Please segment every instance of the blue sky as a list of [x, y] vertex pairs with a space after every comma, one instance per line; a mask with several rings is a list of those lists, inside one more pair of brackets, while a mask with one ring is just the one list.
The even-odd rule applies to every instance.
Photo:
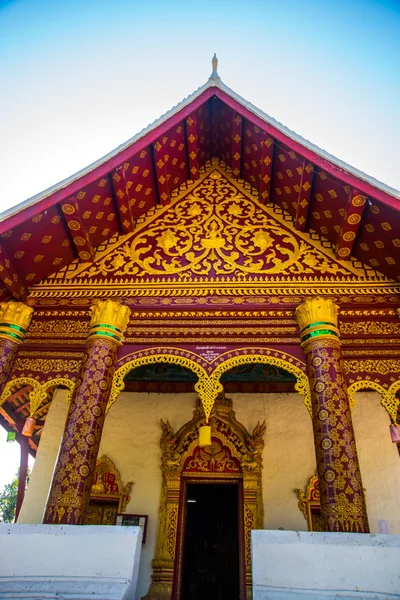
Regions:
[[[219, 72], [225, 83], [267, 113], [330, 153], [388, 184], [400, 190], [400, 174], [397, 145], [400, 135], [400, 1], [356, 0], [208, 0], [198, 1], [51, 0], [0, 0], [0, 212], [56, 183], [104, 155], [132, 136], [205, 82], [211, 71], [211, 57], [215, 51], [220, 61]], [[1, 476], [8, 477], [4, 465], [8, 455], [0, 445]]]
[[400, 2], [342, 0], [184, 1], [63, 0], [59, 2], [43, 0], [21, 0], [4, 2], [0, 1], [0, 75], [2, 83], [0, 102], [0, 153], [2, 168], [0, 183], [0, 211], [37, 193], [89, 164], [122, 143], [205, 82], [211, 71], [210, 59], [215, 50], [220, 60], [219, 72], [224, 82], [263, 110], [306, 138], [340, 158], [392, 186], [400, 189], [400, 176], [396, 143], [400, 136]]

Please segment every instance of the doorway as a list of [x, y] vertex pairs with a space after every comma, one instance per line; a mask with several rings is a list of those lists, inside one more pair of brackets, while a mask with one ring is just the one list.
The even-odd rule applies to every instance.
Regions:
[[186, 498], [186, 523], [183, 546], [183, 564], [181, 600], [240, 600], [240, 566], [239, 523], [239, 483], [188, 483]]

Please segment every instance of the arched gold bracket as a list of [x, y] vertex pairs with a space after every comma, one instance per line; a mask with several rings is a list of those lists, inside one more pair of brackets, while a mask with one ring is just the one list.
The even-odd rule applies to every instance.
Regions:
[[400, 399], [395, 395], [400, 388], [400, 381], [395, 382], [387, 389], [377, 382], [370, 380], [361, 380], [350, 385], [348, 389], [349, 399], [351, 410], [353, 410], [355, 406], [355, 393], [363, 389], [367, 389], [377, 391], [381, 396], [381, 404], [386, 411], [388, 413], [393, 424], [397, 424], [397, 416], [400, 404]]
[[[312, 418], [311, 398], [308, 378], [305, 372], [290, 360], [301, 362], [282, 352], [265, 350], [265, 354], [257, 350], [248, 348], [235, 351], [235, 355], [224, 359], [223, 355], [211, 363], [207, 363], [197, 355], [188, 351], [172, 348], [164, 348], [162, 353], [154, 352], [155, 353], [139, 351], [124, 357], [124, 364], [115, 371], [110, 395], [107, 407], [107, 412], [115, 402], [119, 394], [124, 388], [124, 378], [133, 368], [158, 362], [163, 362], [180, 365], [189, 369], [198, 376], [198, 381], [195, 385], [195, 391], [198, 393], [203, 406], [207, 422], [211, 414], [216, 399], [219, 393], [224, 390], [220, 380], [221, 375], [233, 367], [254, 362], [268, 364], [282, 368], [296, 376], [297, 380], [295, 387], [296, 391], [304, 396], [304, 403]], [[206, 363], [203, 367], [200, 362]]]
[[30, 412], [30, 416], [33, 417], [41, 405], [47, 398], [48, 390], [53, 387], [66, 387], [69, 391], [66, 400], [68, 405], [69, 405], [75, 385], [75, 382], [67, 378], [55, 378], [42, 383], [30, 377], [18, 377], [7, 382], [0, 400], [0, 406], [4, 404], [12, 393], [12, 389], [14, 386], [25, 385], [30, 385], [32, 389], [29, 394], [29, 398], [30, 402], [29, 406]]
[[281, 368], [296, 376], [297, 380], [295, 387], [296, 391], [304, 397], [304, 403], [312, 419], [312, 411], [311, 398], [308, 378], [305, 372], [299, 367], [287, 360], [288, 355], [274, 350], [274, 355], [268, 354], [258, 354], [249, 349], [247, 353], [231, 357], [219, 364], [212, 373], [211, 377], [219, 381], [221, 375], [233, 367], [256, 362], [276, 366]]
[[189, 356], [193, 353], [187, 352], [178, 354], [174, 348], [169, 349], [164, 349], [164, 353], [149, 353], [144, 355], [142, 351], [132, 354], [124, 358], [130, 358], [122, 366], [115, 371], [113, 381], [112, 387], [107, 407], [107, 412], [116, 400], [119, 394], [125, 388], [124, 378], [132, 369], [141, 366], [161, 362], [180, 365], [189, 369], [198, 376], [198, 381], [195, 385], [195, 389], [201, 400], [207, 420], [211, 413], [216, 398], [219, 392], [223, 389], [221, 384], [210, 380], [204, 368], [195, 360], [196, 356], [194, 353], [192, 358]]

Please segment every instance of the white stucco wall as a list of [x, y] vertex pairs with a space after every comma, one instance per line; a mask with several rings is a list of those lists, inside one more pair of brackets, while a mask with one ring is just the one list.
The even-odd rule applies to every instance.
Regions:
[[260, 530], [252, 532], [253, 582], [253, 600], [394, 600], [400, 598], [400, 535], [374, 535], [370, 534], [276, 531]]
[[[62, 600], [134, 600], [140, 559], [142, 532], [139, 527], [71, 526], [4, 524], [0, 522], [0, 599], [25, 598], [31, 600], [55, 599]], [[29, 548], [29, 558], [25, 556]]]
[[[159, 438], [161, 433], [159, 419], [168, 419], [175, 430], [192, 418], [196, 394], [150, 394], [122, 393], [106, 418], [99, 454], [107, 454], [119, 469], [123, 482], [134, 481], [127, 512], [150, 515], [147, 540], [143, 548], [137, 594], [138, 599], [147, 593], [151, 575], [151, 561], [154, 555], [161, 485]], [[237, 417], [251, 433], [258, 421], [266, 420], [265, 448], [263, 458], [263, 473], [264, 525], [266, 529], [307, 530], [307, 523], [297, 506], [298, 502], [294, 488], [305, 489], [308, 480], [316, 471], [311, 420], [300, 395], [294, 394], [230, 394]], [[396, 447], [390, 440], [388, 416], [380, 404], [380, 396], [374, 393], [359, 393], [354, 414], [354, 425], [372, 532], [378, 531], [377, 519], [388, 520], [391, 533], [400, 533], [400, 517], [397, 512], [400, 501], [400, 461]], [[64, 393], [60, 393], [50, 410], [20, 518], [21, 523], [37, 523], [41, 521], [67, 410]]]

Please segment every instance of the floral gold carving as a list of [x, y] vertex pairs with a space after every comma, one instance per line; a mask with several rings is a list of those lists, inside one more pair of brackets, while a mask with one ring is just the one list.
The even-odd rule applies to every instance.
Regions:
[[338, 320], [338, 307], [330, 298], [326, 299], [318, 297], [311, 297], [313, 298], [308, 298], [300, 305], [296, 309], [296, 317], [301, 331], [302, 329], [318, 322], [327, 322], [337, 326]]
[[103, 455], [97, 460], [91, 488], [91, 494], [90, 496], [92, 500], [118, 500], [118, 512], [124, 512], [130, 499], [130, 494], [133, 482], [129, 482], [124, 486], [119, 472], [112, 460], [107, 455]]
[[347, 335], [356, 335], [360, 334], [369, 335], [400, 335], [400, 323], [396, 322], [389, 322], [372, 320], [370, 321], [344, 322], [340, 324], [340, 333]]
[[386, 375], [391, 373], [396, 374], [400, 374], [400, 360], [392, 359], [348, 360], [348, 359], [344, 361], [344, 366], [346, 374], [355, 373], [378, 373], [382, 375]]
[[11, 300], [10, 301], [1, 303], [0, 306], [0, 322], [10, 324], [16, 325], [20, 327], [25, 330], [29, 327], [32, 318], [33, 312], [33, 308], [27, 305], [22, 302], [18, 302]]
[[224, 389], [219, 379], [223, 373], [233, 367], [254, 362], [269, 364], [280, 367], [295, 375], [297, 379], [295, 389], [304, 396], [304, 403], [311, 415], [311, 402], [307, 375], [302, 368], [304, 364], [297, 359], [281, 351], [264, 348], [241, 349], [234, 352], [223, 355], [214, 363], [208, 363], [193, 353], [174, 348], [154, 348], [149, 351], [140, 351], [126, 357], [124, 364], [116, 369], [111, 392], [107, 407], [107, 412], [117, 398], [119, 394], [124, 388], [124, 378], [134, 367], [161, 362], [177, 364], [188, 368], [198, 376], [198, 380], [194, 387], [200, 397], [207, 420], [210, 416], [215, 400]]
[[96, 300], [91, 307], [91, 315], [90, 328], [103, 324], [110, 325], [116, 327], [124, 333], [129, 322], [130, 309], [116, 301], [106, 300], [104, 301]]
[[307, 521], [309, 531], [325, 531], [325, 527], [320, 512], [320, 492], [319, 488], [318, 475], [316, 474], [310, 478], [305, 492], [299, 489], [294, 490], [298, 497], [299, 501], [298, 507], [303, 514]]
[[348, 275], [348, 271], [338, 263], [329, 259], [303, 240], [300, 240], [266, 212], [265, 207], [236, 188], [219, 170], [215, 169], [194, 189], [176, 202], [157, 219], [135, 235], [121, 247], [80, 273], [80, 277], [112, 274], [119, 277], [134, 276], [141, 278], [148, 276], [208, 277], [222, 277], [232, 274], [252, 274], [265, 275], [282, 274], [295, 275], [320, 273]]

